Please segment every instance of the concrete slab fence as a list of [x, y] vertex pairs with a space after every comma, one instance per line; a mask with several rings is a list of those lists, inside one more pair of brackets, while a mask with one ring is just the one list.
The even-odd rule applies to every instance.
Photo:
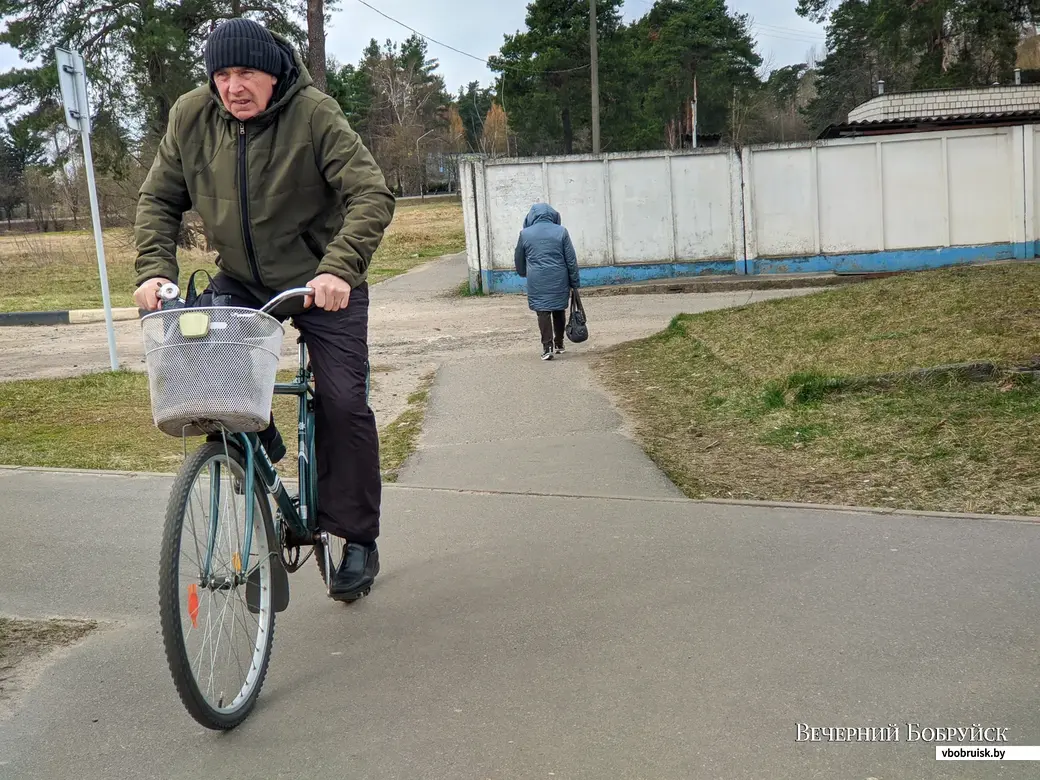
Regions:
[[470, 287], [490, 292], [523, 292], [525, 282], [515, 274], [513, 254], [524, 218], [533, 203], [546, 201], [559, 210], [576, 246], [584, 286], [604, 285], [710, 274], [757, 274], [913, 270], [996, 260], [1035, 258], [1040, 252], [1040, 173], [1035, 165], [1040, 151], [1040, 129], [1024, 126], [966, 129], [726, 149], [510, 159], [464, 158], [460, 167]]

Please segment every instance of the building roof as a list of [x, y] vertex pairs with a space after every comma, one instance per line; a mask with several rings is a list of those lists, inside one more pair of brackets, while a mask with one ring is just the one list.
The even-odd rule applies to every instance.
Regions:
[[954, 114], [932, 117], [913, 117], [858, 121], [834, 124], [828, 127], [819, 134], [818, 139], [824, 139], [889, 134], [923, 132], [962, 127], [1003, 126], [1040, 123], [1040, 110], [1020, 110], [1016, 111], [971, 113], [967, 114]]

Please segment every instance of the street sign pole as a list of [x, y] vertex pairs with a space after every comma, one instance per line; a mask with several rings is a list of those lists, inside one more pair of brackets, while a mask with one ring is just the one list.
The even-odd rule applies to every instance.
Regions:
[[109, 289], [102, 230], [90, 139], [91, 131], [85, 68], [82, 56], [78, 53], [58, 48], [56, 54], [60, 86], [68, 125], [81, 136], [92, 218], [107, 331], [111, 370], [117, 371], [119, 366], [116, 348], [112, 310]]
[[119, 368], [116, 349], [112, 309], [108, 282], [106, 262], [101, 221], [100, 217], [90, 139], [90, 133], [82, 134], [83, 148], [95, 239], [96, 244], [103, 303], [105, 313], [111, 369], [116, 372]]

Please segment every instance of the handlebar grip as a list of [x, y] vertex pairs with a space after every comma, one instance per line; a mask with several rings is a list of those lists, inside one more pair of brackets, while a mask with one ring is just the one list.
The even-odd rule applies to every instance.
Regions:
[[314, 292], [313, 288], [307, 287], [301, 287], [288, 290], [279, 294], [273, 298], [258, 311], [264, 313], [268, 313], [282, 303], [292, 298], [301, 297], [313, 296]]

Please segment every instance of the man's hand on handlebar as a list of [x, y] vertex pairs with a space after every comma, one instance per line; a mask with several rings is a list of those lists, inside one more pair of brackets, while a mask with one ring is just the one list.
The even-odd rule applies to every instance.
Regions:
[[350, 285], [342, 279], [332, 274], [327, 273], [319, 275], [306, 285], [314, 290], [314, 296], [307, 296], [305, 300], [305, 306], [309, 308], [313, 305], [330, 312], [335, 312], [347, 308], [351, 291]]
[[161, 287], [165, 284], [169, 284], [172, 282], [166, 278], [158, 277], [144, 282], [136, 291], [134, 295], [135, 302], [140, 309], [150, 312], [158, 311], [160, 302], [159, 294]]

